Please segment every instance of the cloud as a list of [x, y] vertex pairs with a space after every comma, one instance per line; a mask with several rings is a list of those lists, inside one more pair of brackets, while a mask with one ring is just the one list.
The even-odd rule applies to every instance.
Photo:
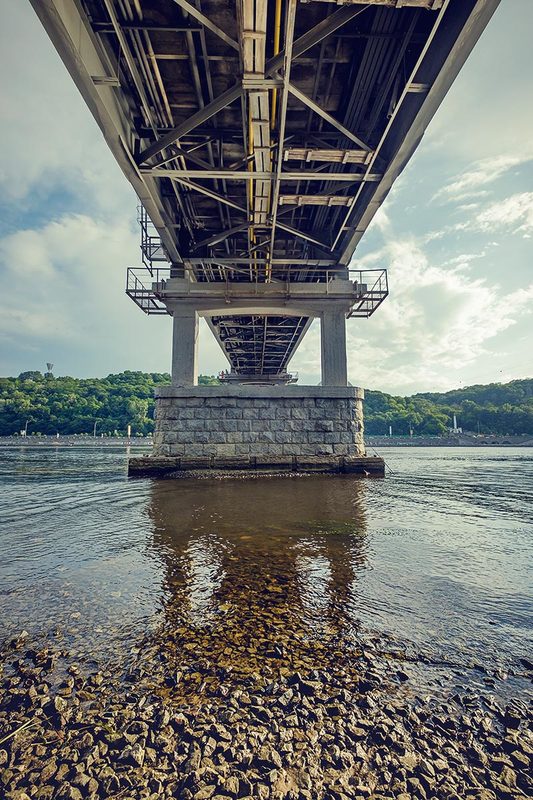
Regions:
[[10, 0], [0, 0], [0, 14], [6, 23], [0, 32], [0, 71], [10, 80], [4, 80], [2, 88], [2, 151], [10, 155], [0, 160], [0, 187], [4, 201], [24, 208], [54, 192], [61, 191], [77, 196], [78, 205], [88, 210], [112, 211], [119, 206], [135, 206], [135, 196], [107, 148], [100, 131], [29, 3], [15, 3]]
[[36, 349], [36, 341], [44, 339], [54, 339], [59, 336], [69, 336], [70, 328], [67, 320], [62, 314], [55, 311], [40, 310], [32, 305], [28, 308], [12, 308], [2, 303], [0, 307], [0, 339], [3, 338], [7, 341], [16, 342], [29, 349]]
[[[519, 321], [526, 309], [533, 309], [533, 285], [505, 293], [500, 287], [472, 277], [470, 266], [471, 260], [483, 258], [483, 254], [463, 254], [445, 264], [432, 263], [420, 242], [413, 238], [389, 241], [373, 257], [390, 264], [389, 273], [391, 296], [370, 320], [347, 320], [349, 377], [353, 384], [400, 393], [407, 393], [424, 389], [446, 389], [461, 370], [471, 368], [480, 357], [488, 353], [490, 342]], [[316, 325], [296, 355], [290, 368], [319, 377], [319, 329]]]
[[96, 338], [99, 331], [89, 329], [95, 307], [101, 306], [103, 310], [110, 310], [112, 293], [116, 288], [124, 260], [136, 250], [136, 236], [128, 224], [115, 218], [107, 229], [92, 217], [70, 213], [37, 229], [20, 230], [0, 240], [0, 276], [2, 329], [11, 331], [24, 339], [37, 335], [47, 338], [54, 335], [67, 335], [71, 341], [86, 337], [89, 332]]
[[469, 170], [453, 179], [451, 183], [445, 185], [434, 195], [433, 200], [442, 200], [446, 202], [483, 197], [488, 193], [481, 188], [496, 181], [513, 167], [527, 162], [531, 159], [522, 155], [507, 155], [503, 154], [496, 157], [485, 159], [478, 162]]
[[[39, 228], [21, 230], [0, 239], [0, 340], [2, 356], [0, 368], [2, 374], [16, 373], [25, 368], [38, 368], [41, 361], [54, 360], [59, 371], [77, 375], [102, 374], [120, 369], [144, 369], [148, 371], [170, 371], [171, 322], [168, 317], [147, 317], [124, 293], [126, 265], [138, 263], [138, 233], [135, 222], [127, 215], [117, 215], [103, 224], [100, 219], [80, 214], [65, 214]], [[201, 369], [210, 373], [226, 367], [226, 360], [204, 322], [201, 327]], [[26, 366], [21, 367], [15, 351], [24, 350]]]
[[[420, 241], [428, 245], [435, 241], [450, 240], [452, 234], [481, 233], [520, 235], [524, 238], [530, 238], [533, 233], [533, 192], [518, 192], [484, 204], [475, 204], [469, 209], [473, 212], [468, 216], [463, 213], [463, 221], [445, 225], [437, 229], [420, 235]], [[501, 242], [494, 240], [484, 242], [485, 248], [500, 246]], [[368, 263], [375, 261], [376, 257], [372, 255], [361, 261]], [[458, 210], [463, 209], [463, 206], [458, 206]]]
[[478, 228], [483, 231], [490, 231], [496, 228], [507, 228], [516, 233], [521, 232], [527, 234], [533, 232], [533, 192], [522, 192], [493, 203], [476, 215], [475, 222]]

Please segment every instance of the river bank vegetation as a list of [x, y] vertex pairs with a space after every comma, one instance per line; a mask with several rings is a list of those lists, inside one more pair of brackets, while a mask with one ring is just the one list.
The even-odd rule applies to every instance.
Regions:
[[[0, 378], [0, 436], [8, 436], [27, 430], [28, 435], [46, 434], [50, 435], [91, 434], [95, 433], [109, 435], [125, 433], [129, 424], [134, 435], [149, 435], [153, 430], [154, 390], [157, 386], [170, 383], [170, 374], [127, 371], [102, 378], [77, 379], [68, 376], [60, 377], [33, 371], [14, 377]], [[524, 379], [502, 384], [477, 385], [442, 393], [424, 393], [406, 397], [393, 396], [379, 391], [366, 390], [365, 409], [365, 427], [367, 435], [387, 435], [391, 426], [395, 435], [409, 435], [411, 429], [415, 435], [442, 435], [452, 426], [454, 413], [459, 427], [469, 431], [492, 434], [533, 434], [533, 379]], [[200, 376], [200, 384], [218, 384], [218, 379], [212, 376]]]

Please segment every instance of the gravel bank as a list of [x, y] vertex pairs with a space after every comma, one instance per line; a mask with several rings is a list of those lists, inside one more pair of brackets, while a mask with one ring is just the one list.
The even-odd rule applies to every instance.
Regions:
[[167, 627], [165, 632], [133, 649], [127, 663], [102, 665], [74, 664], [67, 650], [52, 645], [34, 646], [23, 633], [3, 650], [0, 688], [0, 794], [11, 800], [52, 800], [172, 798], [183, 800], [221, 800], [231, 798], [259, 798], [263, 800], [361, 800], [368, 798], [472, 800], [509, 800], [531, 796], [530, 763], [533, 747], [527, 707], [516, 699], [506, 704], [485, 693], [440, 691], [421, 695], [414, 689], [414, 665], [402, 659], [400, 652], [384, 652], [382, 636], [361, 632], [356, 640], [340, 641], [336, 633], [324, 637], [321, 646], [300, 641], [289, 652], [284, 642], [255, 647], [257, 657], [238, 658], [231, 640], [226, 648], [222, 637], [209, 639], [210, 650], [200, 657], [203, 633]]

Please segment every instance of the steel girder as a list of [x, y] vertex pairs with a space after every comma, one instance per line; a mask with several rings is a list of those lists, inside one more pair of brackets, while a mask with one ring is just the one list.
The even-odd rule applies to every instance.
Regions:
[[[112, 152], [146, 208], [170, 263], [196, 281], [243, 280], [324, 281], [324, 267], [345, 269], [371, 219], [415, 149], [438, 106], [498, 4], [498, 0], [348, 0], [342, 3], [287, 0], [37, 0], [30, 0], [99, 125]], [[262, 317], [211, 320], [211, 327], [235, 370], [241, 373], [283, 372], [308, 326], [307, 319]]]

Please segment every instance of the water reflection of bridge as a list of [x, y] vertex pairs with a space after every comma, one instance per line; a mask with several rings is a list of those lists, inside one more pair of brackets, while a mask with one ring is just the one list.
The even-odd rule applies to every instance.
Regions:
[[154, 524], [153, 546], [165, 567], [165, 619], [178, 653], [180, 646], [199, 657], [209, 657], [215, 664], [254, 670], [270, 658], [277, 667], [289, 663], [301, 667], [310, 665], [324, 643], [337, 635], [347, 635], [355, 626], [357, 572], [365, 568], [367, 553], [365, 494], [368, 488], [361, 482], [317, 476], [309, 479], [246, 481], [154, 482], [149, 512]]

